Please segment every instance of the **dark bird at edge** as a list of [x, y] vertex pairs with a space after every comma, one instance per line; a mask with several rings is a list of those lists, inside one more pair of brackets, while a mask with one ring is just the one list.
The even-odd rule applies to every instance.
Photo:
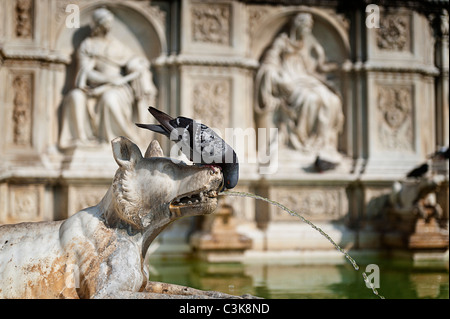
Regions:
[[158, 121], [161, 125], [151, 124], [143, 124], [135, 123], [138, 127], [147, 129], [164, 135], [168, 137], [173, 141], [180, 142], [181, 150], [194, 164], [201, 165], [210, 165], [220, 167], [222, 171], [224, 179], [224, 184], [223, 189], [230, 189], [235, 187], [239, 178], [239, 168], [238, 159], [236, 154], [232, 147], [227, 144], [224, 140], [209, 127], [190, 118], [180, 116], [176, 118], [173, 118], [167, 114], [153, 107], [149, 107], [148, 110]]
[[406, 176], [406, 177], [411, 178], [419, 178], [423, 176], [428, 172], [429, 166], [427, 163], [425, 163], [415, 168], [409, 172]]
[[449, 147], [448, 146], [446, 147], [442, 147], [434, 153], [428, 156], [430, 158], [444, 160], [444, 159], [448, 160], [450, 155]]
[[314, 167], [316, 171], [321, 173], [328, 170], [332, 170], [332, 169], [336, 168], [339, 163], [333, 162], [328, 161], [321, 158], [319, 157], [321, 156], [317, 156], [314, 163]]

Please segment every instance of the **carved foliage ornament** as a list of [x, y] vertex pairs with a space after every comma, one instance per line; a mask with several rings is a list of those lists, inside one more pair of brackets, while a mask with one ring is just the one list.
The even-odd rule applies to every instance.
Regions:
[[377, 29], [376, 38], [378, 48], [383, 50], [398, 51], [408, 50], [408, 46], [410, 34], [410, 25], [408, 16], [396, 15], [386, 15], [381, 21], [380, 28]]
[[207, 123], [209, 127], [220, 129], [222, 134], [224, 134], [224, 130], [227, 126], [228, 111], [229, 111], [231, 102], [230, 93], [230, 80], [224, 79], [220, 79], [216, 80], [207, 80], [209, 81], [199, 80], [194, 83], [193, 94], [193, 105], [196, 118], [200, 119], [202, 122]]
[[412, 150], [413, 141], [412, 120], [412, 89], [409, 87], [380, 86], [378, 92], [378, 108], [379, 114], [378, 123], [381, 123], [378, 127], [379, 132], [378, 133], [381, 146], [386, 149], [395, 150]]
[[16, 0], [15, 13], [15, 36], [18, 38], [32, 38], [33, 13], [33, 0]]
[[226, 4], [200, 3], [192, 4], [191, 16], [192, 22], [192, 34], [194, 42], [202, 42], [227, 45], [230, 45], [230, 5]]

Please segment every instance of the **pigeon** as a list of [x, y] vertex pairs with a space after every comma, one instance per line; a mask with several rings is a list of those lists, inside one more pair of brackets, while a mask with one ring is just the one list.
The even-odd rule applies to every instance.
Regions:
[[444, 160], [444, 159], [448, 160], [449, 159], [450, 151], [449, 153], [449, 148], [448, 146], [446, 147], [442, 147], [434, 153], [428, 156], [430, 158]]
[[151, 124], [143, 124], [135, 123], [138, 127], [147, 129], [164, 135], [176, 142], [181, 146], [181, 150], [195, 165], [206, 165], [217, 166], [221, 168], [224, 178], [224, 184], [221, 190], [234, 188], [238, 182], [239, 176], [239, 168], [238, 159], [236, 154], [232, 147], [227, 144], [222, 138], [209, 127], [190, 118], [180, 116], [176, 118], [173, 118], [167, 114], [153, 107], [149, 107], [149, 111], [158, 121], [161, 125]]
[[319, 157], [321, 156], [317, 156], [314, 163], [314, 167], [316, 170], [316, 171], [321, 173], [327, 170], [335, 169], [338, 164], [338, 163], [328, 161], [321, 158]]
[[407, 175], [408, 178], [414, 177], [415, 178], [419, 178], [425, 175], [427, 172], [429, 168], [429, 165], [426, 163], [423, 164], [417, 167], [410, 171]]

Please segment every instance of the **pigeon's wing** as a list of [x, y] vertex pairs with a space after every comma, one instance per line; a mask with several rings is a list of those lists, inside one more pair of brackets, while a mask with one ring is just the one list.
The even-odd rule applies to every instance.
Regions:
[[315, 161], [313, 165], [319, 172], [323, 172], [324, 171], [333, 169], [337, 167], [338, 163], [334, 162], [331, 162], [323, 159], [318, 156], [317, 156]]
[[174, 128], [170, 123], [173, 119], [172, 117], [165, 113], [153, 107], [149, 107], [148, 109], [151, 114], [155, 117], [164, 129], [165, 130], [170, 134]]
[[322, 166], [324, 170], [328, 170], [333, 169], [337, 166], [337, 163], [331, 162], [324, 160], [322, 160]]
[[449, 153], [449, 148], [448, 146], [446, 147], [441, 147], [435, 154], [436, 157], [439, 157], [445, 159], [449, 159], [450, 151]]
[[407, 175], [407, 177], [420, 177], [426, 173], [427, 173], [428, 169], [429, 169], [429, 165], [426, 163], [423, 164], [417, 167], [410, 171]]
[[205, 125], [201, 124], [197, 127], [195, 138], [195, 151], [200, 152], [202, 156], [203, 162], [208, 163], [225, 163], [225, 156], [227, 152], [230, 148], [220, 136], [213, 130]]
[[182, 146], [187, 150], [182, 152], [191, 159], [191, 161], [197, 164], [202, 164], [223, 163], [222, 159], [226, 143], [223, 140], [220, 136], [207, 126], [192, 119], [184, 117], [178, 117], [170, 121], [170, 125], [174, 126], [179, 135]]
[[174, 128], [170, 137], [174, 141], [180, 142], [181, 150], [191, 161], [200, 165], [200, 161], [196, 160], [200, 156], [194, 156], [194, 146], [193, 148], [194, 142], [194, 132], [193, 134], [194, 121], [192, 119], [184, 117], [178, 117], [169, 121], [169, 125]]

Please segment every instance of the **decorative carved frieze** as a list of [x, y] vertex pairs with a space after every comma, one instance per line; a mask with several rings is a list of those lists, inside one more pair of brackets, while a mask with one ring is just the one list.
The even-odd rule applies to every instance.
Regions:
[[194, 42], [200, 42], [225, 45], [230, 45], [230, 15], [231, 8], [229, 4], [203, 3], [193, 3], [191, 11], [192, 27], [192, 36]]
[[378, 115], [377, 121], [378, 125], [378, 139], [379, 145], [382, 149], [398, 151], [412, 151], [414, 138], [413, 133], [413, 119], [412, 88], [409, 86], [379, 86], [378, 89], [377, 107]]
[[24, 146], [31, 145], [32, 117], [32, 111], [33, 105], [32, 100], [33, 78], [32, 74], [18, 74], [13, 77], [12, 86], [14, 94], [13, 103], [12, 121], [13, 125], [13, 143], [17, 145]]
[[207, 80], [195, 80], [193, 87], [193, 99], [192, 103], [194, 110], [195, 117], [199, 119], [204, 123], [208, 123], [208, 126], [221, 130], [220, 134], [225, 134], [224, 130], [227, 126], [231, 104], [231, 79], [211, 79]]
[[15, 13], [15, 37], [20, 38], [27, 39], [32, 38], [33, 24], [33, 0], [16, 0]]
[[[336, 220], [343, 217], [347, 212], [347, 200], [344, 188], [328, 188], [320, 187], [316, 188], [312, 187], [304, 188], [279, 187], [272, 190], [270, 196], [271, 199], [281, 203], [306, 218], [313, 220]], [[277, 221], [292, 220], [292, 217], [282, 210], [280, 209], [274, 209], [271, 219]]]
[[396, 51], [405, 51], [409, 50], [410, 36], [411, 38], [410, 29], [410, 20], [409, 16], [401, 15], [393, 15], [387, 15], [380, 19], [380, 28], [377, 29], [376, 38], [377, 45], [379, 49], [383, 50]]

